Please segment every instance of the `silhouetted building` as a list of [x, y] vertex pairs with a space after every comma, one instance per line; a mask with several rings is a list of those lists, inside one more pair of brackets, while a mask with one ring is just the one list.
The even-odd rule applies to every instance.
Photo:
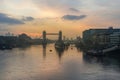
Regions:
[[110, 35], [114, 33], [115, 32], [120, 32], [120, 29], [114, 29], [111, 27], [107, 28], [109, 29], [93, 29], [85, 30], [83, 33], [83, 39], [84, 43], [89, 44], [95, 44], [106, 45], [110, 43]]
[[[26, 47], [32, 45], [37, 45], [42, 44], [42, 41], [44, 40], [40, 39], [33, 39], [26, 34], [24, 33], [22, 34], [21, 34], [18, 36], [8, 35], [4, 36], [0, 36], [0, 49], [11, 49], [15, 47]], [[51, 40], [48, 40], [48, 42], [51, 42]], [[10, 34], [10, 33], [9, 32], [9, 34]]]
[[113, 45], [120, 45], [120, 31], [118, 32], [114, 32], [114, 33], [110, 35], [110, 44]]
[[21, 39], [27, 40], [31, 40], [31, 36], [30, 38], [27, 34], [23, 33], [24, 34], [20, 34], [19, 37]]

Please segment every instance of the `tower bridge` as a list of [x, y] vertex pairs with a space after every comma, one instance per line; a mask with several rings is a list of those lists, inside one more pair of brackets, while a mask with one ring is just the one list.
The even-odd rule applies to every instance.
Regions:
[[58, 35], [58, 41], [62, 41], [62, 31], [60, 31], [57, 33], [48, 33], [45, 31], [44, 30], [42, 34], [43, 38], [43, 44], [47, 44], [47, 40], [46, 36], [49, 35]]

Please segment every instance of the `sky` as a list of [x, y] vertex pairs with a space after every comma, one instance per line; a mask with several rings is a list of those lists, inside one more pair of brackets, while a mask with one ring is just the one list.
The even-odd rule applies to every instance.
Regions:
[[60, 29], [63, 33], [63, 35], [69, 37], [67, 38], [75, 37], [80, 35], [81, 36], [83, 31], [90, 28], [109, 28], [107, 27], [112, 26], [115, 28], [119, 28], [120, 24], [120, 13], [119, 6], [120, 0], [1, 0], [0, 5], [0, 34], [2, 35], [7, 33], [8, 31], [17, 35], [18, 34], [25, 33], [33, 37], [39, 37], [42, 35], [42, 31], [45, 30], [50, 33], [53, 32], [57, 33]]

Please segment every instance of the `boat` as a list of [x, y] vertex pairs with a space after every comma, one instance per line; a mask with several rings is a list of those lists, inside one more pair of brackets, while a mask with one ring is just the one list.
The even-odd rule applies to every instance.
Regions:
[[68, 47], [69, 45], [70, 47], [70, 43], [68, 41], [64, 41], [64, 45]]
[[57, 41], [55, 44], [55, 48], [65, 48], [65, 45], [63, 41]]
[[115, 56], [120, 55], [120, 46], [111, 46], [113, 47], [109, 47], [101, 50], [89, 50], [85, 52], [86, 54], [96, 56]]
[[0, 45], [0, 50], [8, 50], [14, 48], [12, 46], [8, 45]]
[[120, 46], [116, 45], [116, 46], [111, 47], [103, 50], [103, 53], [108, 56], [116, 56], [120, 55]]
[[103, 54], [102, 50], [89, 50], [85, 52], [86, 54], [94, 56], [104, 56], [104, 52]]

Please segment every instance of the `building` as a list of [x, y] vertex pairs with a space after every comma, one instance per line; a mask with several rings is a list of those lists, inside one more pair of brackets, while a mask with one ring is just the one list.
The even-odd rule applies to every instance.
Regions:
[[120, 29], [113, 29], [113, 27], [109, 27], [108, 29], [93, 29], [85, 30], [83, 33], [83, 39], [84, 43], [89, 44], [95, 44], [106, 45], [110, 43], [110, 35], [116, 32], [120, 32]]
[[114, 33], [110, 35], [110, 44], [114, 46], [115, 45], [120, 45], [120, 31], [118, 32], [114, 32]]

